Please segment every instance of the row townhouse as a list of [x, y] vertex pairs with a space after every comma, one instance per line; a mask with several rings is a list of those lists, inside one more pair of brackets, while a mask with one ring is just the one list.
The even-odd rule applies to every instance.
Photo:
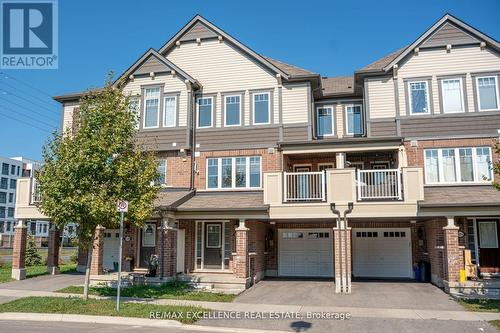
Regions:
[[[500, 193], [490, 185], [494, 179], [492, 163], [500, 159], [494, 148], [498, 141], [500, 124], [499, 77], [500, 73], [499, 42], [449, 14], [445, 15], [412, 43], [356, 71], [349, 77], [326, 77], [257, 53], [202, 17], [197, 15], [158, 50], [150, 49], [116, 80], [132, 98], [132, 110], [139, 113], [137, 140], [146, 148], [157, 153], [163, 187], [155, 203], [157, 213], [141, 228], [125, 226], [123, 263], [127, 270], [138, 272], [146, 268], [151, 254], [158, 254], [162, 261], [157, 276], [205, 282], [205, 286], [240, 291], [268, 276], [335, 278], [336, 291], [350, 291], [351, 278], [427, 279], [454, 292], [466, 292], [466, 282], [460, 283], [460, 272], [468, 266], [468, 276], [493, 277], [500, 272], [499, 231]], [[91, 267], [93, 280], [106, 279], [105, 273], [117, 268], [119, 231], [99, 228], [96, 232]], [[30, 199], [30, 179], [20, 179], [16, 218], [25, 219], [38, 214]], [[63, 106], [64, 129], [74, 125], [81, 93], [55, 97]], [[83, 250], [80, 264], [85, 265]]]

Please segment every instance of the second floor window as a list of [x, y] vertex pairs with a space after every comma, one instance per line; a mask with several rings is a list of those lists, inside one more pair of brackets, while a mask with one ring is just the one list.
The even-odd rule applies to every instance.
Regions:
[[437, 183], [446, 183], [489, 182], [492, 180], [491, 159], [491, 151], [490, 147], [466, 147], [462, 148], [427, 149], [424, 153], [425, 161], [425, 169], [426, 183], [430, 184]]
[[167, 161], [165, 160], [162, 160], [158, 161], [158, 166], [157, 171], [159, 175], [159, 179], [158, 181], [160, 185], [166, 185], [167, 183]]
[[143, 128], [155, 128], [159, 127], [159, 115], [160, 93], [160, 88], [146, 88], [145, 90], [144, 105], [145, 103], [144, 110], [144, 117]]
[[429, 114], [430, 112], [429, 94], [428, 81], [419, 81], [417, 82], [409, 82], [409, 96], [410, 114]]
[[10, 182], [10, 189], [16, 189], [16, 183], [17, 183], [16, 179], [11, 179]]
[[0, 203], [5, 204], [6, 202], [6, 192], [0, 192]]
[[487, 76], [483, 77], [477, 77], [476, 80], [478, 103], [480, 111], [497, 110], [499, 109], [499, 98], [498, 87], [497, 76]]
[[227, 189], [250, 188], [261, 188], [261, 156], [251, 156], [249, 157], [237, 157], [211, 158], [207, 159], [207, 189]]
[[9, 193], [9, 203], [13, 203], [14, 201], [14, 194], [13, 193]]
[[334, 126], [333, 107], [318, 107], [316, 110], [317, 136], [321, 137], [325, 136], [329, 136], [334, 134]]
[[5, 218], [6, 216], [6, 208], [1, 206], [0, 207], [0, 218]]
[[350, 105], [346, 107], [346, 135], [359, 135], [363, 134], [363, 128], [362, 109], [361, 105]]
[[3, 177], [0, 180], [0, 189], [7, 189], [8, 187], [8, 179]]
[[163, 122], [163, 126], [166, 127], [175, 127], [176, 123], [177, 104], [177, 100], [176, 96], [166, 96], [164, 99], [164, 107]]
[[9, 164], [5, 163], [2, 163], [2, 174], [4, 175], [8, 175], [9, 173]]
[[253, 105], [254, 115], [253, 124], [270, 124], [270, 92], [264, 93], [257, 93], [253, 95]]
[[7, 217], [10, 218], [14, 217], [14, 208], [12, 207], [10, 207], [8, 208]]
[[197, 102], [198, 124], [198, 128], [205, 128], [212, 127], [213, 111], [213, 99], [212, 97], [209, 97], [205, 98], [198, 98]]
[[237, 126], [241, 125], [241, 95], [236, 95], [232, 96], [225, 96], [225, 104], [224, 125], [227, 126]]
[[463, 112], [465, 111], [463, 93], [462, 82], [462, 78], [454, 78], [452, 79], [444, 79], [441, 81], [443, 109], [444, 113], [450, 113]]

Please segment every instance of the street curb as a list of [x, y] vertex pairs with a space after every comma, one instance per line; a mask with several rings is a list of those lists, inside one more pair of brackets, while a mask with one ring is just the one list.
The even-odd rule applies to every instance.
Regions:
[[[83, 323], [106, 324], [110, 325], [137, 326], [162, 328], [176, 328], [189, 331], [211, 332], [230, 333], [259, 333], [263, 330], [226, 327], [216, 327], [196, 325], [183, 324], [177, 321], [171, 320], [145, 319], [141, 318], [102, 316], [67, 314], [54, 314], [32, 313], [7, 313], [0, 313], [0, 321], [4, 320], [9, 321], [24, 321], [47, 322], [60, 322]], [[287, 333], [284, 331], [266, 330], [265, 333]]]

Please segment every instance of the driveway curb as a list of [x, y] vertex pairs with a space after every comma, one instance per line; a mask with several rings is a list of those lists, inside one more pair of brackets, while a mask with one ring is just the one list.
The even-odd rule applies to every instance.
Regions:
[[[0, 313], [0, 320], [17, 321], [59, 322], [84, 323], [106, 324], [113, 325], [135, 326], [139, 326], [161, 328], [176, 328], [189, 331], [212, 332], [216, 332], [227, 333], [231, 332], [240, 333], [255, 333], [262, 332], [261, 330], [237, 328], [225, 327], [217, 327], [183, 324], [173, 320], [162, 320], [135, 318], [123, 317], [101, 316], [84, 315], [64, 314], [52, 314], [30, 313]], [[284, 331], [266, 331], [266, 333], [284, 333]]]

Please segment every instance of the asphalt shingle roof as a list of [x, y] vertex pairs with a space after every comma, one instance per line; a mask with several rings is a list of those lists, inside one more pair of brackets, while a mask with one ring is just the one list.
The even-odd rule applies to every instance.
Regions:
[[267, 210], [267, 206], [263, 202], [263, 194], [260, 190], [255, 192], [197, 192], [192, 198], [178, 206], [178, 210], [186, 211], [223, 210]]
[[468, 186], [447, 186], [425, 187], [424, 190], [424, 201], [420, 203], [420, 207], [459, 206], [461, 205], [466, 206], [487, 206], [496, 205], [500, 206], [500, 191], [496, 190], [493, 186], [487, 185], [481, 186], [472, 185]]

